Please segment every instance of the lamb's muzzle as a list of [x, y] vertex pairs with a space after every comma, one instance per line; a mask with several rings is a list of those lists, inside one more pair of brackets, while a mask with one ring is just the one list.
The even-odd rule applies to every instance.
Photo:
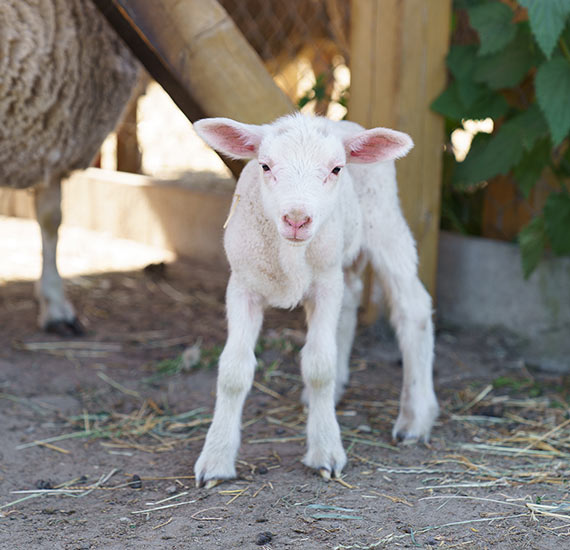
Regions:
[[284, 224], [282, 235], [287, 239], [296, 242], [301, 242], [307, 240], [310, 235], [310, 226], [313, 219], [305, 213], [302, 209], [293, 209], [282, 217]]

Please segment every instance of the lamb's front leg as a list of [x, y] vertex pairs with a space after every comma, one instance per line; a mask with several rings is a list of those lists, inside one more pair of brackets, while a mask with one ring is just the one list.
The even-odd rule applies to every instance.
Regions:
[[217, 394], [214, 415], [202, 452], [195, 465], [196, 486], [213, 485], [220, 480], [236, 477], [235, 462], [240, 443], [240, 428], [242, 411], [245, 398], [252, 385], [256, 363], [254, 348], [261, 327], [263, 316], [262, 298], [242, 288], [232, 275], [228, 285], [226, 297], [228, 324], [228, 339], [220, 357], [217, 384]]
[[308, 404], [307, 437], [307, 451], [303, 461], [308, 466], [319, 470], [323, 477], [339, 476], [346, 462], [346, 456], [341, 441], [340, 430], [335, 413], [335, 381], [337, 374], [337, 348], [336, 335], [343, 294], [343, 275], [340, 269], [326, 277], [321, 277], [315, 288], [308, 308], [308, 327], [306, 343], [302, 351], [301, 366]]

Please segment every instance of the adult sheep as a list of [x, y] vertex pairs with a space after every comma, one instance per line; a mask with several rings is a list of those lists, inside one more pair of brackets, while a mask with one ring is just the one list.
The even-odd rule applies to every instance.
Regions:
[[57, 233], [61, 220], [61, 179], [73, 170], [86, 168], [90, 165], [105, 137], [116, 125], [133, 89], [138, 73], [137, 62], [97, 10], [90, 0], [1, 0], [0, 5], [0, 185], [16, 188], [34, 187], [37, 218], [41, 229], [43, 253], [42, 275], [35, 288], [39, 303], [39, 324], [44, 329], [66, 334], [80, 333], [81, 327], [73, 308], [66, 298], [56, 264]]
[[346, 461], [334, 408], [348, 379], [348, 367], [362, 285], [359, 275], [370, 258], [386, 292], [403, 357], [403, 381], [399, 415], [393, 429], [394, 438], [427, 439], [438, 411], [432, 376], [433, 346], [431, 299], [418, 279], [416, 245], [400, 210], [393, 159], [406, 155], [413, 145], [408, 135], [384, 128], [365, 130], [355, 123], [292, 115], [265, 126], [246, 125], [224, 118], [206, 119], [195, 124], [196, 131], [215, 149], [233, 157], [251, 159], [240, 176], [224, 242], [231, 269], [226, 298], [229, 337], [220, 357], [215, 412], [203, 449], [195, 467], [197, 485], [210, 485], [235, 476], [235, 461], [240, 441], [240, 419], [245, 397], [252, 384], [256, 362], [254, 349], [266, 307], [290, 308], [301, 303], [306, 309], [308, 326], [306, 342], [301, 353], [301, 367], [308, 407], [306, 465], [319, 470], [324, 477], [339, 476]]

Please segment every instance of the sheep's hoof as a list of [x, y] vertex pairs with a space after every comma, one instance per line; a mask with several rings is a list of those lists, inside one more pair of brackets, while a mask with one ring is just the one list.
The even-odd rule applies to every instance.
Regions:
[[423, 437], [419, 437], [414, 435], [410, 436], [405, 432], [398, 432], [394, 435], [393, 440], [397, 443], [401, 443], [405, 445], [411, 445], [419, 443], [426, 443], [427, 440]]
[[331, 472], [329, 469], [325, 468], [321, 468], [320, 470], [319, 468], [319, 473], [324, 480], [326, 481], [330, 481], [331, 477]]
[[201, 488], [203, 487], [208, 490], [213, 488], [222, 483], [225, 480], [219, 479], [213, 479], [205, 480], [201, 478], [197, 478], [196, 481], [196, 488]]
[[216, 479], [209, 479], [205, 484], [205, 488], [207, 489], [211, 489], [222, 483], [222, 480]]
[[319, 469], [319, 473], [322, 478], [326, 481], [330, 481], [332, 479], [337, 479], [341, 478], [341, 471], [339, 470], [334, 470], [332, 471], [325, 467], [323, 467]]
[[55, 334], [62, 337], [81, 336], [85, 334], [85, 330], [82, 324], [77, 317], [75, 317], [69, 321], [63, 320], [52, 320], [46, 323], [44, 330], [49, 333]]

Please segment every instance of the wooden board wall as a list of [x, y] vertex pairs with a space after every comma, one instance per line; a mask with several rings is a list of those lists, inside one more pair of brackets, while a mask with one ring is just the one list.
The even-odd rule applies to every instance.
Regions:
[[420, 276], [427, 289], [435, 297], [438, 234], [440, 211], [440, 193], [444, 131], [444, 119], [430, 111], [429, 105], [444, 87], [446, 78], [445, 59], [449, 47], [451, 0], [352, 0], [351, 25], [351, 86], [348, 118], [366, 127], [385, 126], [406, 132], [412, 136], [416, 146], [407, 157], [397, 162], [399, 190], [404, 213], [417, 241], [420, 261]]

